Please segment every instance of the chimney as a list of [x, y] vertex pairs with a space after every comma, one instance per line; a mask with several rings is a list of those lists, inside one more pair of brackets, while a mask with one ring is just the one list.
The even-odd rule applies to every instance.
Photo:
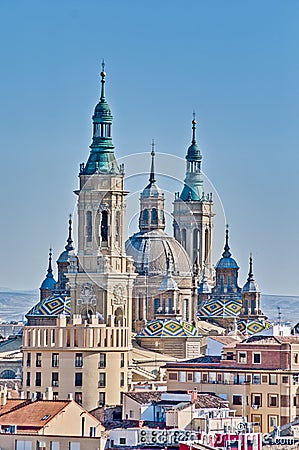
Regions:
[[2, 385], [0, 388], [0, 406], [2, 406], [6, 405], [7, 401], [7, 387], [5, 384], [4, 388]]

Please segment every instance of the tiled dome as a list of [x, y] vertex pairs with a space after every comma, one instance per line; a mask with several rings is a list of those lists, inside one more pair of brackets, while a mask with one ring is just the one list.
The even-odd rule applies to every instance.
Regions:
[[156, 338], [169, 337], [171, 338], [176, 337], [199, 337], [201, 336], [197, 329], [190, 323], [185, 321], [173, 319], [159, 319], [150, 322], [143, 328], [137, 336], [137, 338], [146, 337], [158, 337]]
[[26, 315], [26, 317], [38, 317], [45, 316], [43, 317], [49, 316], [54, 317], [63, 314], [67, 315], [65, 316], [70, 316], [70, 297], [65, 294], [54, 294], [40, 301], [34, 306], [30, 310]]

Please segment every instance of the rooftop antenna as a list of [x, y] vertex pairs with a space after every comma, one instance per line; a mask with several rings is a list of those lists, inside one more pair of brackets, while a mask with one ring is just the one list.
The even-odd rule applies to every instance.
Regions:
[[278, 312], [278, 324], [281, 325], [281, 315], [282, 315], [281, 311], [281, 307], [278, 306], [277, 308]]

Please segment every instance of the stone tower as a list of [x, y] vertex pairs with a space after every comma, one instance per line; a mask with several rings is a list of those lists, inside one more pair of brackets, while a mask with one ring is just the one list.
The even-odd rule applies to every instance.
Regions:
[[132, 288], [135, 277], [132, 260], [126, 254], [124, 245], [125, 217], [125, 198], [127, 193], [124, 189], [124, 172], [123, 167], [119, 167], [115, 158], [111, 132], [112, 124], [112, 114], [105, 97], [105, 74], [104, 69], [101, 73], [101, 95], [99, 103], [96, 105], [93, 117], [93, 136], [90, 155], [86, 164], [81, 164], [79, 173], [80, 187], [76, 193], [78, 197], [78, 271], [70, 266], [69, 275], [72, 302], [71, 307], [72, 314], [79, 314], [86, 320], [93, 316], [101, 317], [104, 323], [109, 324], [119, 323], [124, 326], [131, 327], [131, 310]]
[[173, 216], [174, 236], [183, 246], [187, 252], [193, 265], [197, 268], [200, 273], [205, 265], [206, 275], [209, 280], [213, 280], [212, 254], [213, 214], [213, 207], [212, 194], [204, 194], [201, 166], [202, 156], [198, 145], [196, 141], [196, 121], [194, 116], [192, 122], [192, 141], [187, 151], [186, 160], [186, 176], [184, 182], [184, 186], [181, 194], [177, 193], [174, 202]]

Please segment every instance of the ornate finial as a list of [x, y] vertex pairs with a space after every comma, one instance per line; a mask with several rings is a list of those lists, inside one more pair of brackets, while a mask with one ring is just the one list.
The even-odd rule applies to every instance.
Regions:
[[152, 158], [151, 165], [150, 177], [149, 179], [150, 183], [155, 183], [156, 179], [155, 178], [154, 164], [155, 152], [155, 143], [153, 138], [152, 142], [152, 146], [151, 157]]
[[249, 270], [248, 277], [247, 281], [254, 281], [253, 270], [253, 263], [252, 254], [250, 251], [249, 266]]
[[69, 218], [69, 232], [67, 241], [67, 245], [65, 247], [66, 250], [69, 251], [74, 250], [72, 236], [72, 216], [70, 213]]
[[49, 278], [53, 278], [52, 263], [52, 249], [50, 246], [49, 251], [49, 261], [47, 273], [46, 277]]
[[192, 144], [195, 144], [196, 142], [196, 122], [197, 124], [195, 112], [193, 112], [192, 129]]
[[226, 228], [226, 233], [225, 244], [224, 251], [222, 255], [225, 258], [230, 258], [231, 256], [231, 252], [228, 250], [230, 250], [229, 243], [229, 227], [227, 223]]
[[103, 59], [102, 64], [102, 70], [100, 74], [101, 76], [101, 101], [105, 101], [105, 95], [104, 88], [106, 72], [104, 71], [105, 67], [105, 63]]

